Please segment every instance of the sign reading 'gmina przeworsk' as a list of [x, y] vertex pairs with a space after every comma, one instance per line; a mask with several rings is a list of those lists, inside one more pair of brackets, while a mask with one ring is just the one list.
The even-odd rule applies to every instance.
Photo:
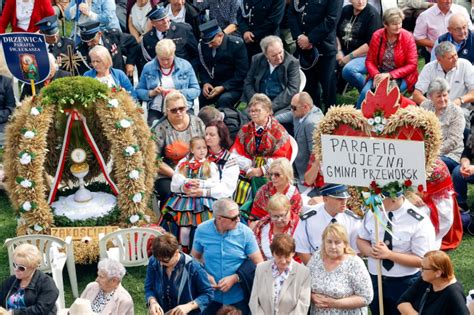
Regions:
[[322, 170], [324, 177], [325, 183], [336, 183], [364, 187], [368, 187], [372, 181], [376, 181], [378, 185], [382, 186], [391, 182], [397, 181], [402, 182], [409, 179], [415, 187], [421, 184], [426, 188], [425, 158], [424, 141], [415, 141], [399, 140], [383, 138], [374, 138], [339, 136], [332, 135], [321, 135], [322, 153]]

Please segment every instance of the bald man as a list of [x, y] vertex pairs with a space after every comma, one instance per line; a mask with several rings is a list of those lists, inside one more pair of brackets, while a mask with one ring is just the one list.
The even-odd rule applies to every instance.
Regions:
[[[463, 13], [457, 13], [452, 15], [449, 19], [447, 28], [448, 32], [440, 36], [436, 41], [434, 45], [434, 48], [440, 43], [444, 41], [448, 41], [455, 45], [457, 53], [459, 58], [463, 58], [469, 60], [472, 64], [474, 61], [474, 39], [472, 31], [469, 28], [469, 22]], [[433, 49], [431, 53], [431, 61], [436, 60], [436, 57]]]

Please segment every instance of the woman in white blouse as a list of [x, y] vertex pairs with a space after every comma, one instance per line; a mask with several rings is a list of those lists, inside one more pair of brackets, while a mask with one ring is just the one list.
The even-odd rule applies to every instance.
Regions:
[[373, 290], [371, 280], [368, 272], [361, 258], [359, 258], [349, 244], [347, 232], [344, 226], [336, 223], [327, 226], [323, 233], [322, 238], [323, 242], [320, 250], [313, 253], [312, 257], [308, 263], [311, 273], [311, 315], [328, 314], [337, 314], [343, 310], [345, 314], [350, 315], [367, 314], [367, 305], [373, 300]]
[[150, 0], [139, 0], [132, 6], [130, 14], [128, 20], [128, 27], [130, 34], [134, 36], [138, 43], [141, 43], [142, 35], [151, 30], [152, 26], [151, 22], [149, 20], [146, 16], [147, 14], [152, 8]]

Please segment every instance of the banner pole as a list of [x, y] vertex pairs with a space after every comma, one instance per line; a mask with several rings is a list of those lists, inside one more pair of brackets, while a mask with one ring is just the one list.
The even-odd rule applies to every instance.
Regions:
[[35, 88], [35, 84], [33, 79], [31, 79], [30, 82], [31, 86], [32, 96], [35, 96], [36, 94]]
[[[381, 265], [382, 261], [381, 259], [377, 259], [377, 264], [376, 262], [377, 270], [377, 283], [378, 291], [379, 309], [379, 313], [380, 315], [384, 315], [383, 295], [382, 280], [382, 272]], [[379, 238], [379, 225], [377, 220], [375, 216], [374, 215], [375, 233], [375, 238], [376, 244], [378, 244], [380, 239]]]

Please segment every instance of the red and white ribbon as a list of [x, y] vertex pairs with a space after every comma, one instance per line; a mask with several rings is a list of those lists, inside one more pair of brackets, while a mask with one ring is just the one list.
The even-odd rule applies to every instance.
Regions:
[[50, 206], [55, 199], [59, 184], [61, 181], [67, 154], [70, 142], [70, 136], [73, 122], [77, 120], [81, 122], [81, 127], [87, 141], [99, 164], [101, 170], [105, 178], [115, 195], [118, 195], [119, 191], [117, 186], [112, 180], [107, 170], [106, 162], [102, 156], [98, 147], [86, 123], [86, 118], [75, 109], [65, 111], [68, 116], [59, 162], [54, 179], [52, 188], [49, 195], [48, 202]]

